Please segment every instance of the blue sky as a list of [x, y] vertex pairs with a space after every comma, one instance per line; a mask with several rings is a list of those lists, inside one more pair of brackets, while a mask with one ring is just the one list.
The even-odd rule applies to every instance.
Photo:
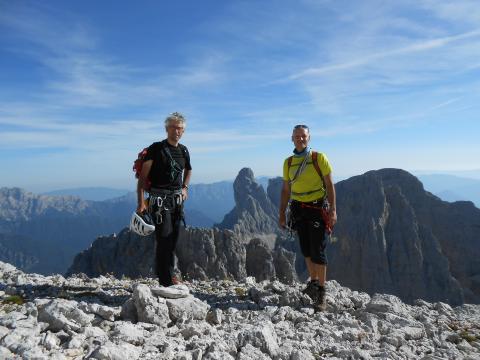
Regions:
[[243, 166], [251, 167], [256, 175], [280, 176], [283, 159], [293, 150], [290, 138], [292, 125], [302, 123], [311, 126], [312, 147], [328, 155], [334, 170], [334, 177], [341, 178], [384, 167], [395, 167], [413, 171], [459, 172], [480, 168], [480, 8], [477, 1], [180, 1], [170, 3], [158, 1], [0, 1], [0, 186], [19, 186], [35, 191], [82, 186], [107, 186], [133, 189], [135, 185], [131, 165], [140, 149], [164, 137], [163, 121], [168, 112], [179, 111], [186, 115], [189, 125], [182, 141], [192, 153], [193, 183], [232, 179]]

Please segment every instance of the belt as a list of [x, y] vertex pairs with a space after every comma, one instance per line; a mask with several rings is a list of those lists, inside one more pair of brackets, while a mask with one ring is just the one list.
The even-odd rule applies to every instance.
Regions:
[[301, 205], [302, 204], [308, 206], [312, 206], [316, 205], [320, 207], [323, 205], [325, 198], [323, 197], [316, 200], [308, 202], [304, 202], [293, 199], [291, 201], [292, 205], [294, 203]]
[[182, 194], [182, 190], [180, 189], [171, 190], [169, 189], [155, 188], [151, 188], [149, 192], [150, 196], [161, 196], [168, 195], [166, 196], [177, 195]]

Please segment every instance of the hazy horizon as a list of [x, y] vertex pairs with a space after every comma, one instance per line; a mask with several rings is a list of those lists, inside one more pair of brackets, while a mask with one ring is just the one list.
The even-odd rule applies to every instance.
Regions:
[[[41, 194], [58, 191], [63, 191], [83, 189], [98, 189], [119, 190], [129, 192], [136, 192], [136, 180], [132, 182], [132, 186], [121, 186], [117, 187], [113, 186], [89, 185], [70, 186], [58, 187], [53, 186], [45, 187], [35, 187], [34, 185], [25, 187], [14, 185], [6, 185], [0, 184], [0, 188], [21, 188], [32, 193]], [[475, 169], [471, 170], [467, 170], [459, 172], [446, 172], [431, 170], [406, 171], [417, 177], [422, 176], [436, 175], [443, 176], [453, 176], [460, 179], [480, 180], [480, 169]], [[224, 182], [233, 182], [235, 178], [229, 179], [221, 179], [209, 182], [198, 182], [192, 181], [191, 184], [198, 185], [207, 185]], [[267, 178], [273, 178], [281, 175], [260, 175], [254, 174], [256, 179]], [[334, 177], [334, 182], [341, 181], [360, 174], [351, 174], [353, 175], [342, 177]], [[380, 169], [372, 169], [364, 172], [366, 172]]]

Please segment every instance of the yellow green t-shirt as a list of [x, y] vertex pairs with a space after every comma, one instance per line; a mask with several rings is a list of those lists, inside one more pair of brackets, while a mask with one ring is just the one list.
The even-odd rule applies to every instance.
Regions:
[[[309, 153], [306, 166], [303, 172], [302, 172], [291, 186], [291, 197], [292, 199], [304, 202], [309, 202], [323, 198], [325, 195], [326, 191], [323, 186], [322, 180], [316, 170], [312, 162], [311, 153]], [[294, 178], [296, 171], [303, 161], [304, 157], [294, 155], [291, 164], [290, 169], [288, 169], [288, 158], [284, 160], [283, 169], [283, 180], [290, 181]], [[324, 177], [331, 173], [332, 169], [327, 157], [322, 153], [318, 153], [317, 158], [319, 167]]]

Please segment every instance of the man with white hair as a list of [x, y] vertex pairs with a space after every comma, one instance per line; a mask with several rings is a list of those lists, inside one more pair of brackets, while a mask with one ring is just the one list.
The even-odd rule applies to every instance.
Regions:
[[[336, 207], [336, 199], [331, 166], [325, 154], [312, 151], [308, 145], [310, 138], [310, 131], [307, 125], [296, 125], [293, 130], [292, 139], [295, 146], [293, 155], [285, 159], [283, 169], [283, 183], [280, 206], [279, 225], [283, 228], [289, 226], [297, 231], [301, 250], [306, 262], [307, 269], [311, 280], [303, 292], [313, 299], [315, 311], [322, 311], [326, 309], [325, 289], [327, 262], [325, 250], [326, 244], [326, 234], [330, 233], [337, 220]], [[286, 211], [288, 205], [290, 206], [291, 224], [287, 224]]]
[[[183, 219], [183, 202], [188, 198], [188, 188], [192, 170], [189, 153], [187, 147], [179, 143], [186, 126], [186, 119], [182, 114], [175, 112], [166, 117], [165, 126], [168, 138], [154, 143], [148, 148], [137, 185], [138, 214], [149, 213], [155, 224], [156, 242], [156, 262], [155, 267], [160, 285], [167, 286], [174, 285], [177, 281], [174, 275], [175, 249], [179, 234], [180, 223]], [[147, 188], [150, 196], [146, 205], [144, 199], [144, 192]], [[151, 184], [149, 189], [147, 184], [148, 180]]]

